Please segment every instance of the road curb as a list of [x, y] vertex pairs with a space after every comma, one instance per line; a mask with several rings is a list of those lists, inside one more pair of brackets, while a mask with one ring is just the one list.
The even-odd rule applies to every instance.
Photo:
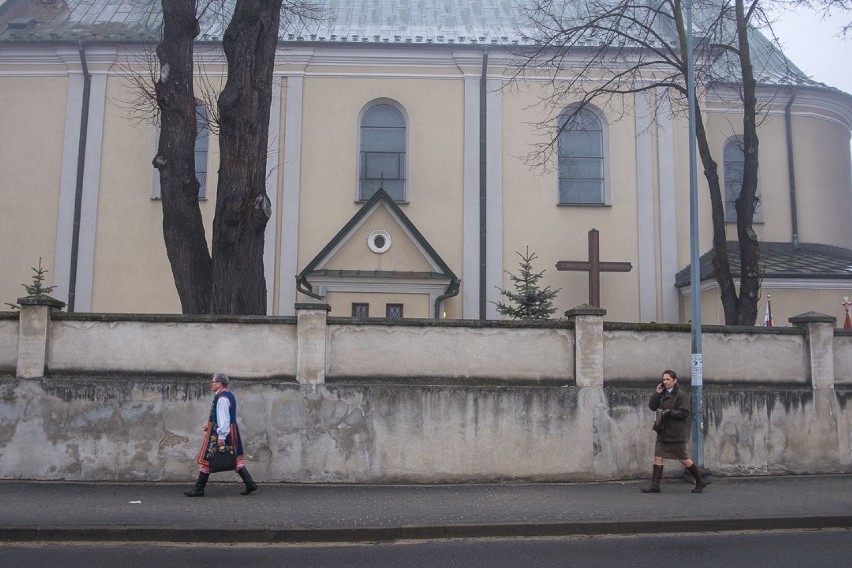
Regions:
[[401, 540], [457, 539], [507, 537], [552, 537], [575, 536], [723, 532], [753, 530], [772, 530], [852, 528], [852, 515], [834, 516], [809, 516], [789, 518], [643, 520], [536, 523], [498, 523], [442, 526], [422, 525], [375, 527], [326, 528], [311, 527], [301, 528], [240, 528], [228, 529], [172, 527], [28, 527], [0, 527], [0, 542], [94, 542], [241, 543], [348, 543], [389, 542]]

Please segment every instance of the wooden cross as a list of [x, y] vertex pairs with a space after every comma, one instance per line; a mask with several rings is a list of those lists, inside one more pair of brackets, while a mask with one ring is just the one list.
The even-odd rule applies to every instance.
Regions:
[[600, 272], [628, 272], [632, 270], [632, 265], [628, 262], [600, 262], [599, 257], [599, 230], [592, 228], [588, 234], [588, 261], [558, 261], [555, 268], [559, 271], [589, 271], [589, 304], [596, 307], [600, 307]]

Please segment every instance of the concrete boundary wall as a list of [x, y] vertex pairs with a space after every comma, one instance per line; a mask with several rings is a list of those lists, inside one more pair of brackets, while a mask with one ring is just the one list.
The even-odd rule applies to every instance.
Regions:
[[[704, 384], [726, 384], [730, 383], [808, 385], [808, 354], [805, 329], [796, 327], [784, 328], [739, 328], [708, 326], [702, 334], [702, 350], [704, 358]], [[604, 381], [624, 383], [658, 381], [661, 371], [667, 368], [675, 370], [680, 378], [688, 381], [691, 373], [691, 333], [688, 326], [671, 326], [679, 329], [659, 331], [635, 324], [606, 324], [604, 334]]]
[[[296, 304], [296, 318], [251, 318], [61, 314], [35, 302], [23, 304], [17, 327], [14, 317], [0, 316], [0, 357], [9, 358], [11, 329], [18, 331], [15, 371], [0, 373], [0, 479], [179, 480], [191, 478], [210, 402], [207, 374], [218, 369], [231, 374], [248, 463], [259, 481], [392, 483], [403, 482], [436, 483], [511, 480], [552, 481], [624, 479], [647, 476], [654, 443], [648, 399], [663, 367], [676, 368], [688, 389], [689, 334], [687, 326], [603, 323], [603, 310], [581, 305], [562, 320], [526, 325], [509, 322], [348, 320], [327, 318], [327, 305]], [[802, 314], [787, 328], [709, 328], [705, 330], [705, 466], [716, 475], [852, 472], [852, 413], [849, 408], [852, 333], [834, 329], [835, 319], [821, 314]]]
[[840, 385], [848, 385], [852, 386], [852, 330], [836, 330], [834, 338], [834, 364], [835, 384]]
[[234, 375], [248, 377], [296, 377], [296, 327], [292, 317], [287, 320], [244, 321], [164, 318], [94, 320], [82, 317], [59, 316], [51, 325], [47, 365], [51, 373], [87, 373], [190, 374], [207, 373], [211, 369], [229, 369]]
[[328, 379], [341, 378], [361, 379], [368, 378], [438, 378], [446, 380], [475, 379], [503, 381], [554, 381], [568, 384], [574, 381], [574, 343], [573, 330], [565, 326], [560, 328], [500, 327], [489, 326], [447, 327], [392, 325], [357, 325], [338, 323], [328, 327]]
[[14, 313], [0, 313], [0, 373], [14, 373], [16, 368], [19, 330], [18, 315]]

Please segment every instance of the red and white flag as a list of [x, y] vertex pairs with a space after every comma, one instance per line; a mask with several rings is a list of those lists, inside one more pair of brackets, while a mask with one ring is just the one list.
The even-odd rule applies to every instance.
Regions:
[[852, 315], [850, 312], [850, 307], [852, 307], [852, 302], [849, 301], [849, 297], [844, 297], [844, 301], [842, 304], [845, 309], [845, 319], [843, 327], [846, 329], [852, 328]]
[[767, 294], [767, 301], [765, 310], [764, 323], [763, 322], [764, 327], [773, 327], [771, 308], [771, 303], [770, 294]]

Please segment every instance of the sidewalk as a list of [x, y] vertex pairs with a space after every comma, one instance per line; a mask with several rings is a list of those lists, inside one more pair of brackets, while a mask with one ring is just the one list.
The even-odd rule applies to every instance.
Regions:
[[[691, 485], [679, 479], [664, 479], [662, 495], [648, 495], [638, 492], [648, 481], [558, 484], [554, 483], [416, 486], [260, 484], [260, 490], [249, 496], [239, 496], [242, 487], [227, 474], [216, 474], [202, 498], [187, 498], [181, 493], [191, 487], [193, 479], [183, 483], [93, 483], [0, 481], [0, 542], [51, 541], [246, 542], [367, 542], [403, 539], [581, 535], [841, 527], [852, 528], [852, 475], [716, 478], [703, 494], [690, 494]], [[214, 520], [225, 509], [229, 524], [217, 527]]]

